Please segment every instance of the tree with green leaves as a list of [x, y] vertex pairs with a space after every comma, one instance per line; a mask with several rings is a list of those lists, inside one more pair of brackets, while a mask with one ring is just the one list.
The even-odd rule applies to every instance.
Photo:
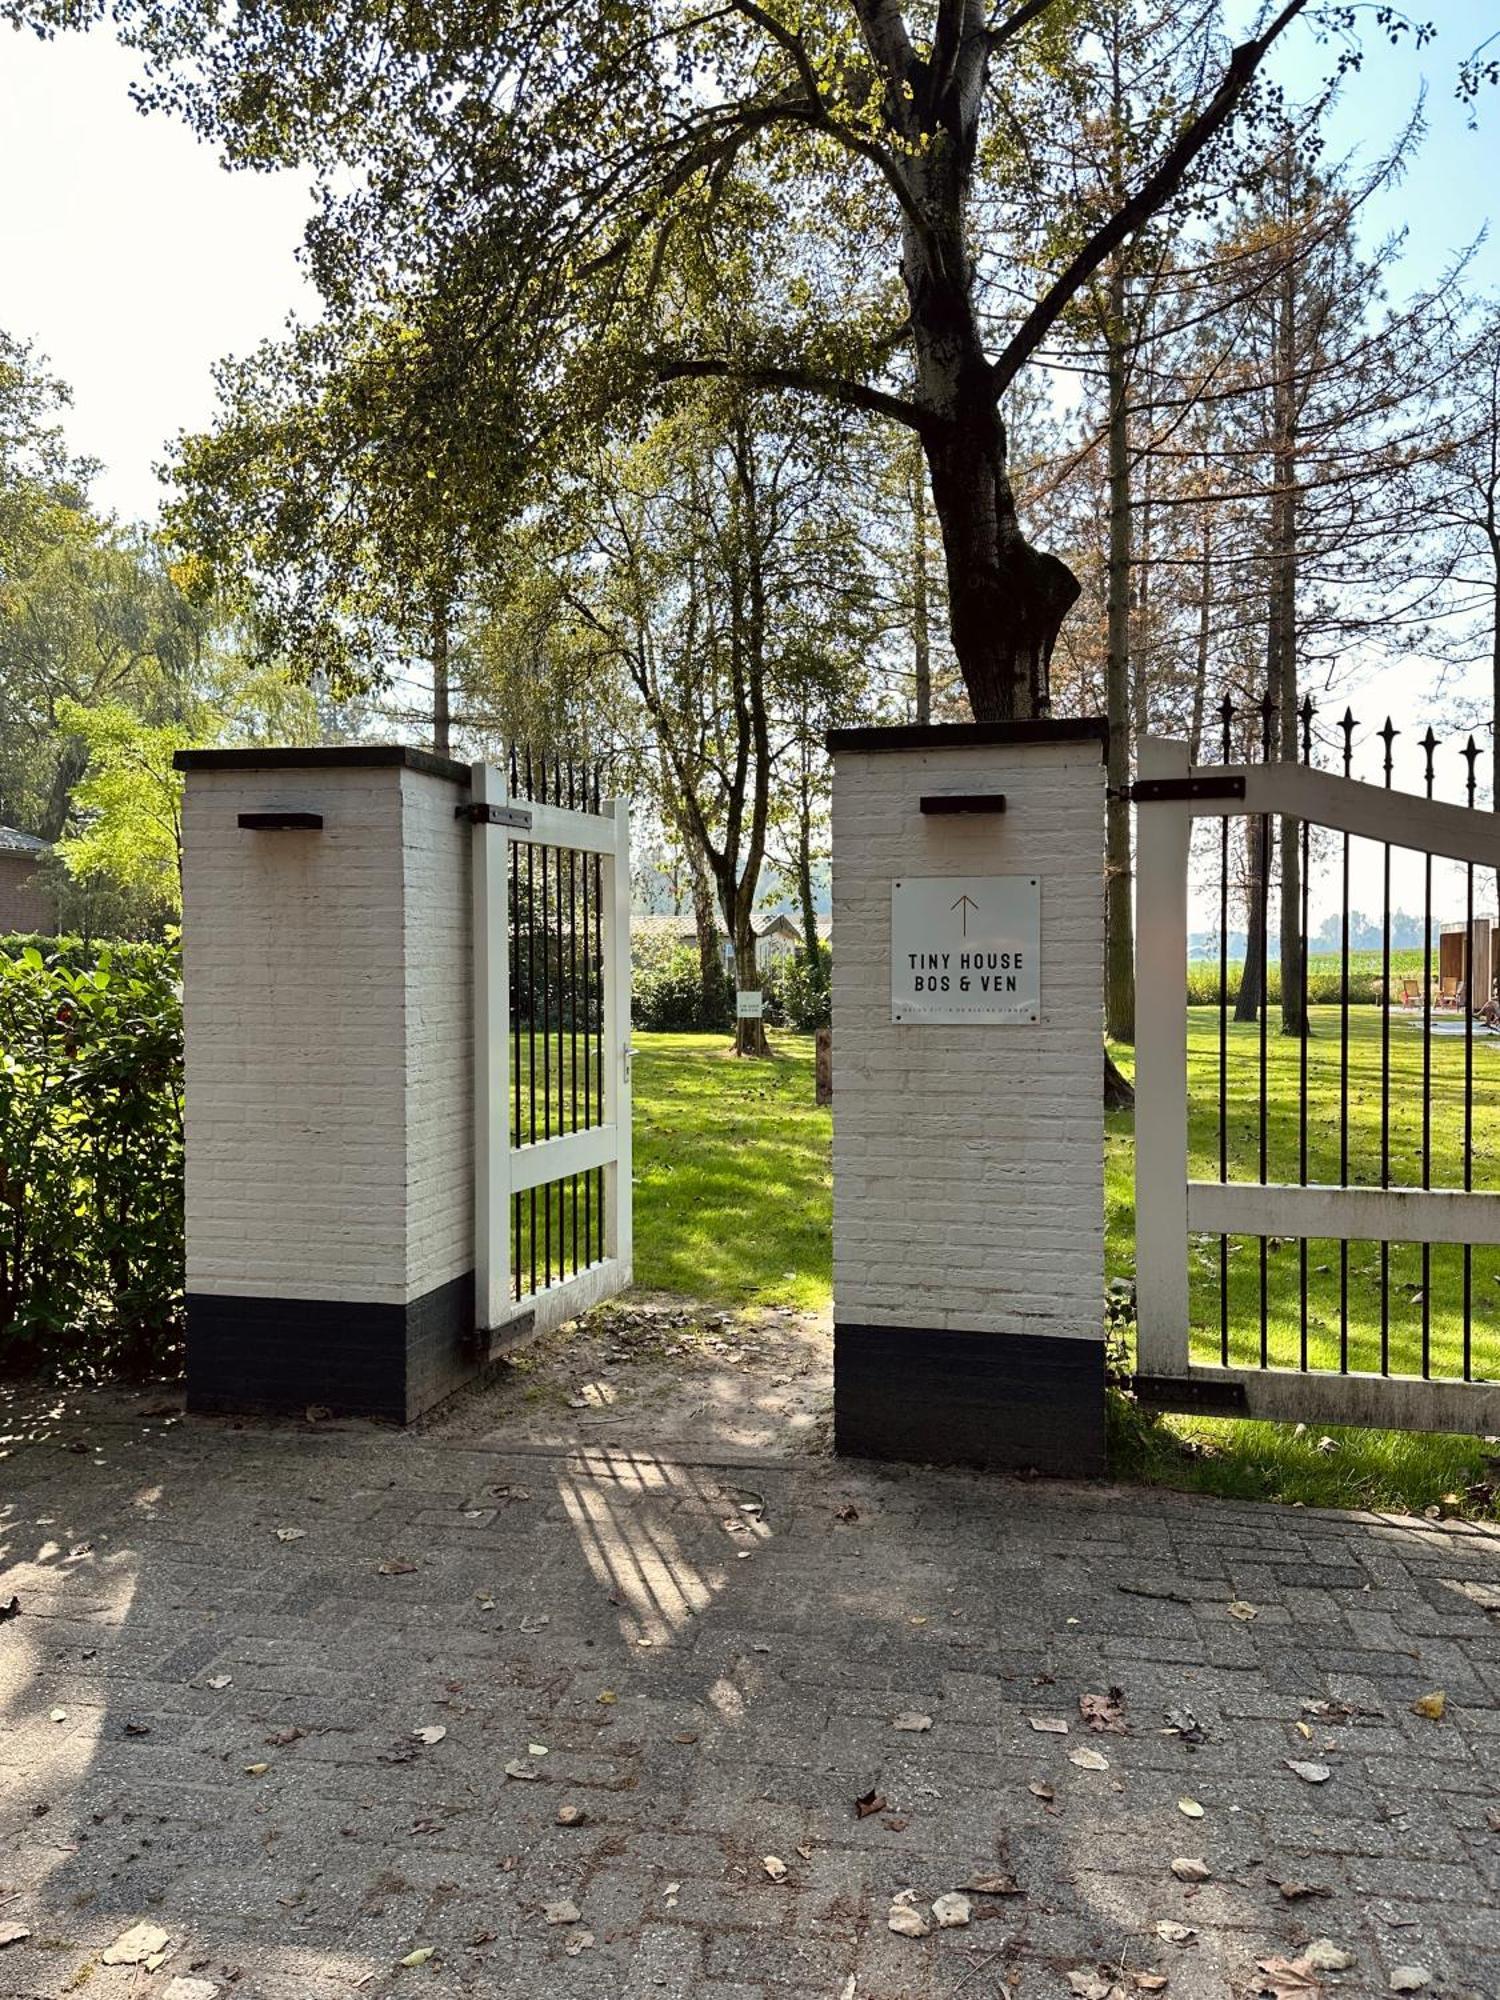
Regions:
[[[1011, 482], [1004, 400], [1063, 314], [1119, 247], [1179, 192], [1251, 98], [1268, 53], [1302, 15], [1344, 40], [1339, 61], [1356, 61], [1354, 5], [1280, 0], [1235, 47], [1224, 46], [1106, 213], [1085, 215], [1058, 188], [1057, 254], [1030, 295], [1008, 299], [987, 289], [986, 219], [1015, 187], [1048, 199], [1015, 135], [1067, 100], [1069, 75], [1089, 31], [1072, 0], [1025, 0], [994, 13], [980, 0], [732, 0], [706, 11], [678, 0], [584, 0], [565, 10], [521, 0], [467, 0], [394, 12], [380, 0], [238, 7], [221, 0], [113, 0], [107, 11], [123, 41], [148, 57], [144, 101], [180, 113], [236, 166], [312, 170], [320, 200], [309, 234], [310, 270], [342, 326], [366, 310], [416, 342], [453, 398], [442, 417], [451, 452], [470, 451], [486, 383], [525, 374], [528, 408], [551, 439], [574, 437], [601, 408], [627, 406], [672, 380], [724, 378], [743, 391], [787, 390], [905, 426], [921, 443], [943, 541], [952, 640], [974, 713], [984, 718], [1044, 714], [1053, 644], [1079, 588], [1066, 564], [1028, 542]], [[685, 274], [702, 297], [744, 250], [745, 218], [725, 215], [728, 190], [749, 180], [761, 190], [754, 237], [773, 243], [760, 310], [746, 326], [707, 329], [679, 306]], [[98, 17], [105, 0], [4, 0], [3, 13], [46, 30]], [[1387, 34], [1426, 34], [1383, 3], [1376, 14]], [[479, 427], [491, 439], [508, 431], [508, 403]]]

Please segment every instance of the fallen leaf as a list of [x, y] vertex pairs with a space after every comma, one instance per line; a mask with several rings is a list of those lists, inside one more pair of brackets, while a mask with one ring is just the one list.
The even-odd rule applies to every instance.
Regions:
[[216, 1984], [208, 1980], [179, 1976], [172, 1979], [166, 1988], [161, 2000], [215, 2000], [220, 1990]]
[[169, 1941], [168, 1932], [158, 1926], [142, 1921], [127, 1929], [101, 1954], [101, 1962], [106, 1965], [141, 1965], [165, 1951]]
[[1055, 1789], [1051, 1784], [1041, 1781], [1033, 1781], [1028, 1782], [1028, 1791], [1040, 1800], [1050, 1804], [1055, 1800]]
[[1347, 1721], [1358, 1714], [1378, 1714], [1379, 1711], [1362, 1710], [1339, 1700], [1307, 1699], [1301, 1703], [1302, 1713], [1317, 1720], [1330, 1723], [1339, 1723]]
[[1329, 1781], [1332, 1775], [1330, 1767], [1321, 1763], [1286, 1759], [1287, 1767], [1304, 1782], [1310, 1784], [1321, 1784]]
[[1430, 1984], [1432, 1975], [1426, 1968], [1413, 1964], [1395, 1967], [1390, 1974], [1389, 1985], [1391, 1992], [1408, 1993], [1420, 1991]]
[[1179, 1707], [1164, 1711], [1165, 1733], [1175, 1734], [1194, 1744], [1201, 1744], [1208, 1740], [1207, 1732], [1187, 1707]]
[[1411, 1709], [1414, 1714], [1435, 1721], [1443, 1719], [1446, 1706], [1446, 1696], [1444, 1690], [1436, 1690], [1415, 1700], [1411, 1705]]
[[529, 1636], [534, 1635], [545, 1629], [550, 1623], [550, 1614], [525, 1614], [519, 1622], [519, 1628], [522, 1633]]
[[989, 1874], [974, 1877], [965, 1886], [970, 1893], [993, 1896], [1018, 1896], [1025, 1893], [1012, 1874]]
[[283, 1543], [291, 1543], [305, 1538], [307, 1531], [299, 1528], [283, 1527], [275, 1530], [276, 1538]]
[[1245, 1601], [1236, 1599], [1231, 1601], [1226, 1608], [1228, 1615], [1243, 1622], [1248, 1622], [1258, 1617], [1258, 1608], [1254, 1605]]
[[289, 1725], [280, 1728], [264, 1739], [267, 1747], [286, 1747], [305, 1736], [306, 1732], [299, 1726]]
[[528, 1756], [534, 1757], [543, 1757], [549, 1754], [549, 1747], [543, 1744], [534, 1742], [527, 1745]]
[[1196, 1940], [1198, 1933], [1194, 1928], [1169, 1919], [1164, 1919], [1157, 1922], [1153, 1927], [1155, 1934], [1165, 1942], [1185, 1947]]
[[932, 1925], [920, 1912], [906, 1904], [893, 1902], [888, 1913], [887, 1928], [895, 1934], [914, 1938], [923, 1938], [931, 1934]]
[[1035, 1732], [1062, 1735], [1069, 1734], [1069, 1723], [1062, 1718], [1032, 1716], [1028, 1719], [1031, 1727]]
[[418, 1947], [397, 1962], [400, 1968], [415, 1968], [426, 1964], [434, 1955], [435, 1947]]
[[1197, 1801], [1190, 1797], [1181, 1797], [1177, 1802], [1178, 1811], [1185, 1816], [1194, 1819], [1201, 1819], [1204, 1815], [1204, 1807]]
[[1311, 1726], [1304, 1721], [1298, 1720], [1294, 1725], [1298, 1733], [1305, 1739], [1310, 1740], [1313, 1734]]
[[566, 1803], [558, 1807], [556, 1818], [558, 1824], [565, 1826], [575, 1826], [584, 1823], [587, 1817], [586, 1808], [576, 1804]]
[[604, 1689], [597, 1695], [596, 1700], [600, 1705], [616, 1705], [618, 1698], [616, 1692], [610, 1689]]
[[55, 1724], [65, 1723], [68, 1717], [68, 1711], [61, 1707], [54, 1707], [50, 1713], [50, 1721]]
[[1203, 1859], [1192, 1857], [1179, 1857], [1172, 1860], [1170, 1864], [1171, 1871], [1176, 1879], [1189, 1883], [1203, 1883], [1212, 1879], [1212, 1871]]
[[854, 1801], [854, 1809], [856, 1817], [862, 1819], [885, 1810], [888, 1802], [884, 1795], [872, 1789]]
[[918, 1733], [929, 1731], [932, 1726], [932, 1717], [912, 1710], [896, 1715], [891, 1726], [896, 1730], [911, 1733]]
[[151, 1732], [150, 1726], [140, 1722], [128, 1720], [123, 1724], [123, 1734], [128, 1737], [141, 1737], [148, 1736]]
[[442, 1741], [448, 1733], [444, 1725], [429, 1725], [412, 1730], [413, 1739], [431, 1747]]
[[1132, 1982], [1137, 1990], [1150, 1993], [1160, 1993], [1169, 1987], [1169, 1979], [1165, 1974], [1142, 1970], [1132, 1973]]
[[772, 1882], [780, 1883], [786, 1880], [789, 1872], [787, 1864], [779, 1857], [773, 1855], [763, 1857], [763, 1869]]
[[244, 1767], [245, 1774], [254, 1777], [258, 1777], [265, 1774], [270, 1769], [269, 1762], [262, 1761], [249, 1764]]
[[1070, 1992], [1080, 2000], [1115, 2000], [1122, 1991], [1114, 1981], [1096, 1970], [1078, 1969], [1067, 1973]]
[[506, 1777], [514, 1780], [526, 1782], [539, 1780], [541, 1774], [535, 1766], [517, 1758], [507, 1763], [504, 1768]]
[[1255, 1989], [1257, 1994], [1270, 1996], [1270, 2000], [1301, 2000], [1301, 1996], [1310, 1996], [1310, 2000], [1316, 2000], [1321, 1993], [1321, 1985], [1313, 1969], [1302, 1959], [1292, 1960], [1281, 1955], [1257, 1962], [1258, 1984]]
[[565, 1947], [566, 1955], [573, 1957], [588, 1949], [592, 1948], [595, 1942], [594, 1933], [584, 1929], [571, 1937]]
[[382, 1576], [393, 1576], [415, 1573], [418, 1567], [415, 1563], [399, 1558], [390, 1558], [382, 1561], [377, 1565], [377, 1573]]
[[1356, 1962], [1355, 1955], [1327, 1938], [1318, 1938], [1303, 1948], [1300, 1959], [1314, 1971], [1320, 1973], [1340, 1972], [1351, 1968]]
[[1331, 1897], [1332, 1893], [1331, 1888], [1298, 1880], [1286, 1880], [1277, 1884], [1280, 1894], [1285, 1900], [1292, 1901], [1322, 1897]]
[[1094, 1748], [1081, 1747], [1068, 1752], [1068, 1760], [1078, 1768], [1099, 1772], [1108, 1770], [1110, 1766], [1108, 1758]]
[[581, 1912], [572, 1900], [563, 1900], [545, 1905], [543, 1913], [546, 1923], [554, 1926], [575, 1924], [580, 1920]]
[[210, 1677], [205, 1684], [209, 1688], [215, 1691], [221, 1691], [232, 1685], [232, 1676], [225, 1674]]
[[0, 1926], [0, 1949], [25, 1940], [32, 1935], [31, 1930], [26, 1926], [18, 1922], [2, 1922]]
[[1089, 1728], [1095, 1732], [1122, 1734], [1128, 1732], [1129, 1725], [1124, 1716], [1125, 1695], [1119, 1687], [1111, 1687], [1106, 1694], [1084, 1693], [1079, 1698], [1080, 1713]]
[[970, 1925], [972, 1914], [972, 1905], [968, 1896], [958, 1892], [949, 1892], [938, 1897], [931, 1906], [933, 1916], [940, 1928], [961, 1928]]

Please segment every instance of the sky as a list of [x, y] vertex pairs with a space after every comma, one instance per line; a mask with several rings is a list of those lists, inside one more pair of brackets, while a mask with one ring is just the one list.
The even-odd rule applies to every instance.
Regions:
[[[291, 311], [314, 314], [317, 300], [299, 272], [297, 248], [310, 196], [297, 175], [229, 174], [185, 128], [163, 115], [141, 116], [129, 100], [135, 63], [102, 31], [47, 43], [0, 28], [0, 185], [12, 195], [0, 205], [0, 326], [35, 340], [75, 393], [67, 428], [74, 447], [103, 461], [95, 499], [127, 517], [153, 516], [161, 490], [153, 469], [178, 431], [206, 426], [214, 410], [212, 365], [277, 333]], [[1495, 0], [1419, 0], [1412, 11], [1435, 18], [1439, 39], [1421, 54], [1388, 48], [1366, 16], [1366, 63], [1332, 122], [1330, 151], [1375, 157], [1407, 117], [1425, 78], [1429, 136], [1405, 179], [1367, 210], [1372, 238], [1404, 228], [1407, 244], [1396, 274], [1398, 285], [1430, 282], [1456, 251], [1483, 232], [1500, 204], [1500, 92], [1481, 100], [1475, 132], [1452, 95], [1457, 61], [1493, 31]], [[1433, 675], [1410, 659], [1364, 683], [1351, 698], [1362, 721], [1355, 775], [1376, 775], [1374, 731], [1388, 709], [1411, 747], [1433, 713]], [[1295, 30], [1276, 71], [1294, 95], [1306, 94], [1330, 67], [1330, 52]], [[1500, 294], [1499, 229], [1471, 267], [1474, 282]], [[1483, 707], [1478, 677], [1452, 692], [1445, 713]], [[1452, 797], [1462, 776], [1453, 742], [1439, 787]]]

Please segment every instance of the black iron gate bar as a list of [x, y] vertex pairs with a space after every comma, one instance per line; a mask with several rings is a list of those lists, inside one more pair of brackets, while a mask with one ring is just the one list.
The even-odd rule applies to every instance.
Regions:
[[[1474, 866], [1500, 867], [1500, 840], [1494, 821], [1475, 817], [1474, 739], [1461, 752], [1467, 766], [1463, 807], [1435, 800], [1437, 738], [1429, 728], [1424, 739], [1423, 795], [1392, 794], [1394, 723], [1377, 732], [1384, 747], [1383, 787], [1356, 784], [1351, 777], [1354, 716], [1345, 710], [1340, 778], [1312, 769], [1314, 708], [1305, 700], [1286, 736], [1293, 756], [1283, 758], [1279, 716], [1269, 698], [1259, 704], [1261, 764], [1232, 766], [1235, 709], [1227, 697], [1219, 712], [1225, 766], [1214, 772], [1155, 758], [1133, 793], [1141, 805], [1175, 804], [1192, 816], [1220, 815], [1216, 1182], [1188, 1182], [1185, 1220], [1193, 1233], [1219, 1234], [1218, 1369], [1231, 1371], [1230, 1241], [1250, 1221], [1259, 1241], [1257, 1374], [1274, 1375], [1269, 1340], [1268, 1248], [1275, 1237], [1297, 1241], [1297, 1377], [1364, 1380], [1350, 1369], [1350, 1239], [1380, 1241], [1380, 1376], [1391, 1376], [1391, 1244], [1420, 1246], [1420, 1382], [1433, 1382], [1433, 1243], [1462, 1246], [1462, 1373], [1460, 1383], [1474, 1384], [1474, 1247], [1500, 1245], [1500, 1198], [1474, 1190]], [[1311, 1006], [1309, 911], [1313, 824], [1341, 831], [1339, 944], [1338, 1185], [1310, 1182], [1308, 1034], [1298, 1034], [1297, 1183], [1271, 1181], [1269, 1152], [1269, 946], [1275, 820], [1283, 821], [1283, 858], [1294, 853], [1302, 870], [1294, 899], [1297, 963], [1280, 965], [1283, 983], [1294, 977], [1293, 1008], [1309, 1024]], [[1379, 1187], [1350, 1185], [1350, 838], [1371, 838], [1382, 852]], [[1391, 851], [1410, 847], [1423, 858], [1422, 1091], [1418, 1186], [1392, 1185], [1391, 948]], [[1433, 859], [1457, 859], [1466, 870], [1462, 977], [1464, 1044], [1461, 1188], [1433, 1189]], [[1256, 1182], [1230, 1181], [1229, 1004], [1230, 817], [1245, 813], [1254, 827], [1253, 895], [1258, 906]], [[1309, 1222], [1329, 1217], [1338, 1224], [1338, 1370], [1312, 1365], [1309, 1342]], [[1167, 1301], [1187, 1300], [1174, 1280], [1147, 1288]], [[1183, 1375], [1214, 1374], [1191, 1365], [1184, 1323], [1180, 1348]], [[1173, 1342], [1161, 1328], [1149, 1343], [1157, 1357]], [[1185, 1118], [1181, 1166], [1187, 1168]], [[1142, 1185], [1137, 1208], [1152, 1195]]]

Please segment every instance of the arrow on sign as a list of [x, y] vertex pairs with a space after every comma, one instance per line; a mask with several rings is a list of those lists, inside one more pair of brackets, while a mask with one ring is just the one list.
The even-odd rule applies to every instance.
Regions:
[[978, 911], [979, 905], [965, 893], [950, 907], [961, 912], [961, 933], [965, 938], [967, 934], [967, 915], [970, 910]]

